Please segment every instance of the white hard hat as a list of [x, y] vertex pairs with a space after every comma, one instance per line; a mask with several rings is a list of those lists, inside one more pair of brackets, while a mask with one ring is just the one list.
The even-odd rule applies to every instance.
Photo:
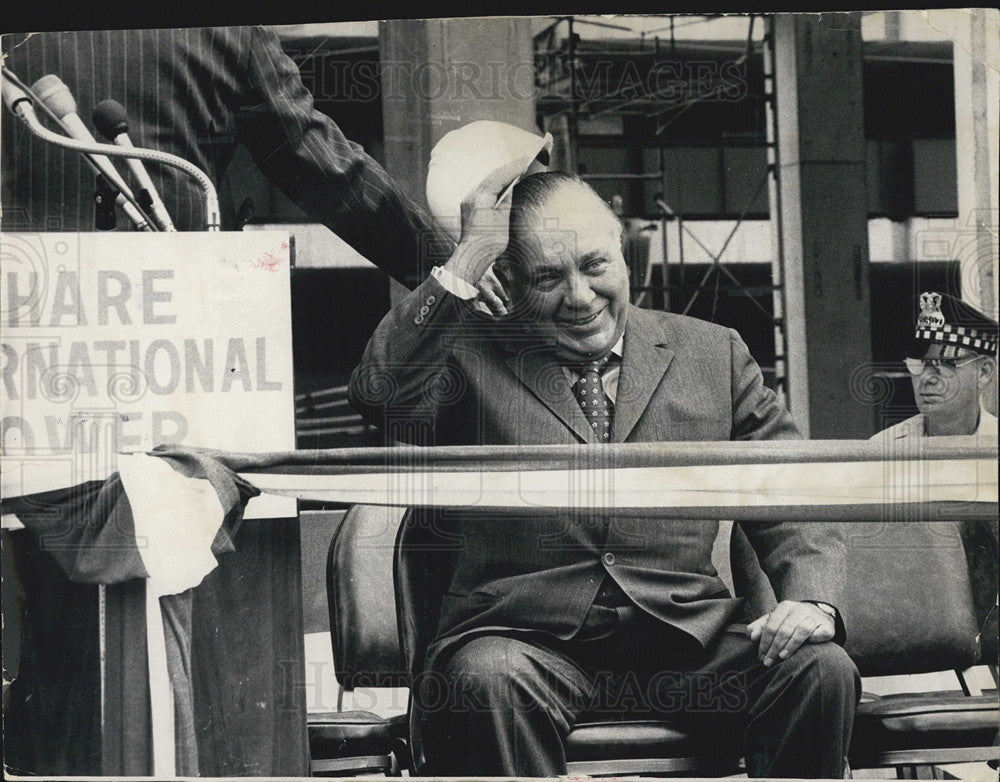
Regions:
[[[460, 238], [462, 200], [494, 171], [515, 161], [522, 162], [522, 171], [518, 178], [547, 168], [547, 154], [551, 152], [553, 141], [551, 134], [539, 135], [500, 121], [479, 120], [465, 125], [448, 133], [436, 144], [431, 153], [426, 186], [428, 204], [433, 215], [447, 232], [456, 240]], [[546, 153], [542, 160], [537, 160], [542, 152]]]

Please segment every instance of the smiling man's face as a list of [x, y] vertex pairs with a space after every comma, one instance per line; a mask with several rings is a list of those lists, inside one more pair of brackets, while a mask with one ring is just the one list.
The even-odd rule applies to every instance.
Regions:
[[520, 236], [524, 256], [518, 260], [516, 273], [517, 297], [522, 299], [532, 326], [554, 342], [556, 355], [563, 360], [584, 361], [605, 357], [624, 332], [629, 304], [629, 277], [621, 247], [621, 225], [596, 194], [584, 185], [568, 183], [562, 185], [548, 198], [540, 212], [522, 231], [528, 234]]

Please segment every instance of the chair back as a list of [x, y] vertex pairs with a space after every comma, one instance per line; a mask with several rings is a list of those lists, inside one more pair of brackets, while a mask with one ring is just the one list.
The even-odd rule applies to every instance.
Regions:
[[998, 626], [998, 583], [1000, 579], [1000, 547], [998, 543], [998, 518], [986, 519], [969, 519], [959, 522], [959, 528], [965, 550], [969, 570], [973, 599], [981, 646], [981, 662], [996, 665], [998, 661], [1000, 630]]
[[331, 542], [327, 562], [328, 601], [335, 673], [338, 682], [347, 690], [363, 687], [407, 687], [408, 678], [399, 643], [393, 576], [393, 552], [398, 527], [406, 508], [354, 505], [347, 511]]
[[[845, 647], [863, 676], [920, 673], [968, 668], [978, 660], [977, 626], [965, 553], [957, 525], [953, 522], [888, 522], [880, 523], [846, 523], [845, 591], [837, 606], [847, 629]], [[735, 582], [744, 581], [737, 589], [758, 595], [770, 593], [759, 606], [766, 612], [776, 601], [747, 539], [737, 525], [734, 530], [731, 552]]]
[[407, 511], [399, 527], [395, 551], [395, 579], [399, 638], [405, 665], [414, 678], [422, 671], [425, 652], [437, 630], [443, 596], [449, 585], [457, 557], [463, 541], [456, 531], [449, 511], [424, 508], [414, 508]]

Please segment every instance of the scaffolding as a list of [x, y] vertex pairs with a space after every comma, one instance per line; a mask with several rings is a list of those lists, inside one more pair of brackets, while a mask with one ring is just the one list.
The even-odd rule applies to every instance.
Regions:
[[[610, 181], [628, 183], [634, 192], [646, 192], [647, 184], [658, 183], [660, 191], [652, 198], [656, 211], [648, 212], [645, 199], [632, 198], [632, 209], [627, 209], [621, 196], [614, 197], [611, 204], [626, 225], [626, 254], [632, 268], [633, 302], [646, 306], [659, 302], [664, 309], [687, 315], [715, 278], [711, 315], [714, 319], [722, 279], [727, 292], [746, 297], [769, 323], [774, 339], [774, 366], [761, 366], [779, 395], [786, 391], [786, 337], [784, 327], [784, 261], [780, 227], [780, 198], [774, 82], [773, 27], [771, 16], [746, 15], [746, 41], [678, 40], [677, 30], [716, 20], [719, 16], [665, 15], [662, 26], [638, 31], [628, 26], [629, 17], [621, 17], [622, 22], [570, 16], [557, 17], [534, 37], [539, 123], [556, 138], [553, 163], [597, 186]], [[729, 133], [718, 145], [766, 148], [766, 165], [747, 202], [722, 218], [736, 221], [713, 251], [687, 224], [698, 215], [687, 214], [682, 206], [668, 203], [668, 151], [692, 142], [669, 132], [683, 119], [691, 121], [693, 107], [708, 102], [733, 103], [734, 80], [725, 76], [742, 68], [747, 92], [740, 99], [750, 102], [757, 117], [762, 105], [764, 116], [748, 131]], [[619, 120], [624, 141], [626, 122], [652, 128], [657, 164], [650, 171], [641, 159], [637, 170], [594, 172], [580, 170], [581, 124], [613, 119]], [[768, 190], [768, 216], [771, 233], [771, 279], [768, 285], [746, 285], [723, 258], [734, 236], [743, 226], [766, 186]], [[695, 244], [710, 261], [698, 279], [689, 277], [684, 245]], [[657, 230], [660, 238], [661, 280], [654, 283], [648, 243]], [[640, 237], [638, 251], [629, 245], [629, 229], [647, 233], [644, 268], [635, 256], [644, 254]], [[669, 258], [669, 225], [675, 226], [676, 257]], [[720, 153], [720, 187], [724, 187], [726, 174]], [[755, 41], [756, 24], [763, 24], [763, 35]], [[771, 309], [760, 302], [770, 295]]]

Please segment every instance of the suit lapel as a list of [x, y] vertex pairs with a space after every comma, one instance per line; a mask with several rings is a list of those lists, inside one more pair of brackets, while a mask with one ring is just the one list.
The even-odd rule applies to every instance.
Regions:
[[641, 309], [632, 308], [625, 333], [622, 361], [612, 427], [611, 442], [624, 442], [629, 436], [648, 405], [674, 356], [674, 352], [661, 342], [656, 341], [664, 333], [659, 323], [647, 322]]
[[543, 404], [584, 442], [597, 442], [596, 437], [579, 404], [573, 394], [562, 367], [553, 360], [545, 348], [528, 348], [508, 352], [504, 359], [507, 366], [513, 373], [534, 395]]

